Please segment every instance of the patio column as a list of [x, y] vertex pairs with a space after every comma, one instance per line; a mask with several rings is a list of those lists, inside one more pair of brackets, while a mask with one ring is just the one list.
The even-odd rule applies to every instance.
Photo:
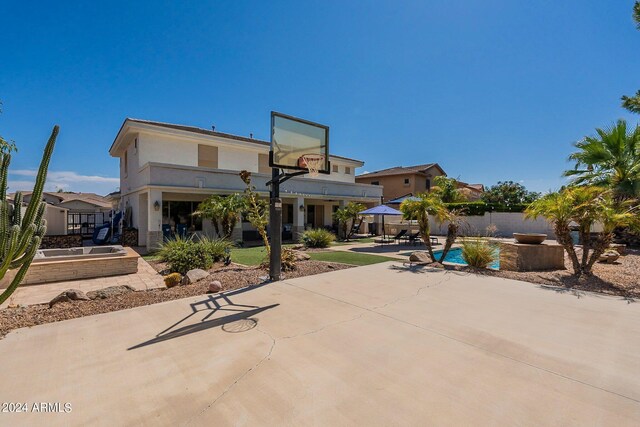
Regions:
[[163, 239], [162, 232], [162, 191], [158, 190], [150, 190], [148, 194], [148, 207], [147, 212], [148, 216], [147, 225], [147, 249], [152, 250], [157, 249]]
[[[303, 197], [298, 197], [294, 199], [293, 208], [292, 234], [294, 241], [297, 241], [301, 233], [304, 232], [305, 210], [305, 202]], [[300, 206], [304, 207], [301, 211]]]

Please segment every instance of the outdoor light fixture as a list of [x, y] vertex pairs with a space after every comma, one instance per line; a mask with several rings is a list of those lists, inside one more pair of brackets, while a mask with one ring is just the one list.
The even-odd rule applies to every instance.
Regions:
[[160, 209], [160, 203], [157, 201], [155, 201], [153, 206], [155, 211], [159, 211]]
[[305, 208], [304, 205], [300, 205], [299, 208], [300, 211], [304, 211]]

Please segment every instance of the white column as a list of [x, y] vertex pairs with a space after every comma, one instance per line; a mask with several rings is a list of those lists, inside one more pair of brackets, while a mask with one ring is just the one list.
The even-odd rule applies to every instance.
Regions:
[[305, 206], [305, 202], [303, 197], [298, 197], [294, 200], [293, 207], [293, 211], [292, 230], [293, 238], [296, 242], [303, 231], [304, 233], [305, 213], [305, 209], [300, 210], [300, 206]]
[[157, 249], [158, 245], [162, 242], [162, 191], [158, 190], [150, 190], [148, 194], [148, 208], [147, 213], [148, 217], [147, 222], [147, 248], [150, 250]]

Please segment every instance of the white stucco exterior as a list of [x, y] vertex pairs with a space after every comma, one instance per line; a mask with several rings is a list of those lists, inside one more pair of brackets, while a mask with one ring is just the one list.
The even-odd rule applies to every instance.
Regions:
[[[185, 220], [186, 216], [170, 213], [192, 208], [205, 198], [215, 194], [242, 193], [245, 187], [239, 176], [239, 171], [246, 170], [253, 173], [253, 185], [266, 197], [268, 193], [266, 183], [271, 177], [270, 169], [264, 167], [264, 160], [269, 151], [269, 144], [264, 141], [185, 126], [131, 119], [126, 119], [110, 150], [112, 156], [120, 158], [120, 208], [124, 210], [129, 208], [132, 213], [131, 225], [139, 230], [139, 244], [152, 248], [158, 242], [165, 227], [176, 228], [178, 222], [182, 224], [186, 222], [198, 233], [212, 232], [211, 223], [197, 223], [192, 219]], [[287, 181], [281, 190], [284, 208], [289, 210], [287, 224], [299, 231], [307, 227], [331, 226], [333, 210], [349, 201], [356, 201], [371, 205], [379, 202], [382, 195], [382, 187], [355, 183], [356, 168], [364, 166], [362, 161], [336, 156], [330, 156], [332, 174], [316, 177], [302, 176]], [[199, 147], [215, 147], [216, 158], [213, 163], [201, 161]], [[249, 231], [246, 223], [238, 225], [238, 234]], [[217, 164], [217, 167], [205, 167], [200, 165]]]

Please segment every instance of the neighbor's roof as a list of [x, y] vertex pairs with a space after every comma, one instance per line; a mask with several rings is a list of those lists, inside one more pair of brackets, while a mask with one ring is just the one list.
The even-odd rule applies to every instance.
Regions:
[[[125, 126], [128, 122], [144, 124], [182, 131], [195, 133], [203, 135], [213, 136], [241, 141], [256, 144], [263, 146], [270, 146], [270, 142], [258, 139], [235, 135], [197, 127], [193, 126], [184, 125], [131, 118], [126, 118], [117, 134], [109, 151], [113, 150], [116, 143]], [[363, 161], [346, 157], [330, 154], [330, 157], [336, 158], [358, 163], [364, 164]]]
[[426, 163], [428, 164], [423, 164], [411, 166], [398, 166], [371, 172], [363, 174], [357, 176], [357, 178], [369, 178], [395, 175], [411, 173], [424, 174], [426, 170], [435, 167], [440, 170], [442, 174], [446, 175], [445, 171], [440, 167], [438, 163]]
[[[43, 195], [47, 195], [58, 199], [60, 204], [62, 204], [73, 201], [80, 201], [91, 204], [98, 207], [111, 208], [112, 204], [103, 196], [93, 193], [58, 192], [43, 192]], [[32, 191], [21, 192], [24, 195], [31, 195]], [[16, 193], [13, 193], [10, 198], [13, 199]]]

